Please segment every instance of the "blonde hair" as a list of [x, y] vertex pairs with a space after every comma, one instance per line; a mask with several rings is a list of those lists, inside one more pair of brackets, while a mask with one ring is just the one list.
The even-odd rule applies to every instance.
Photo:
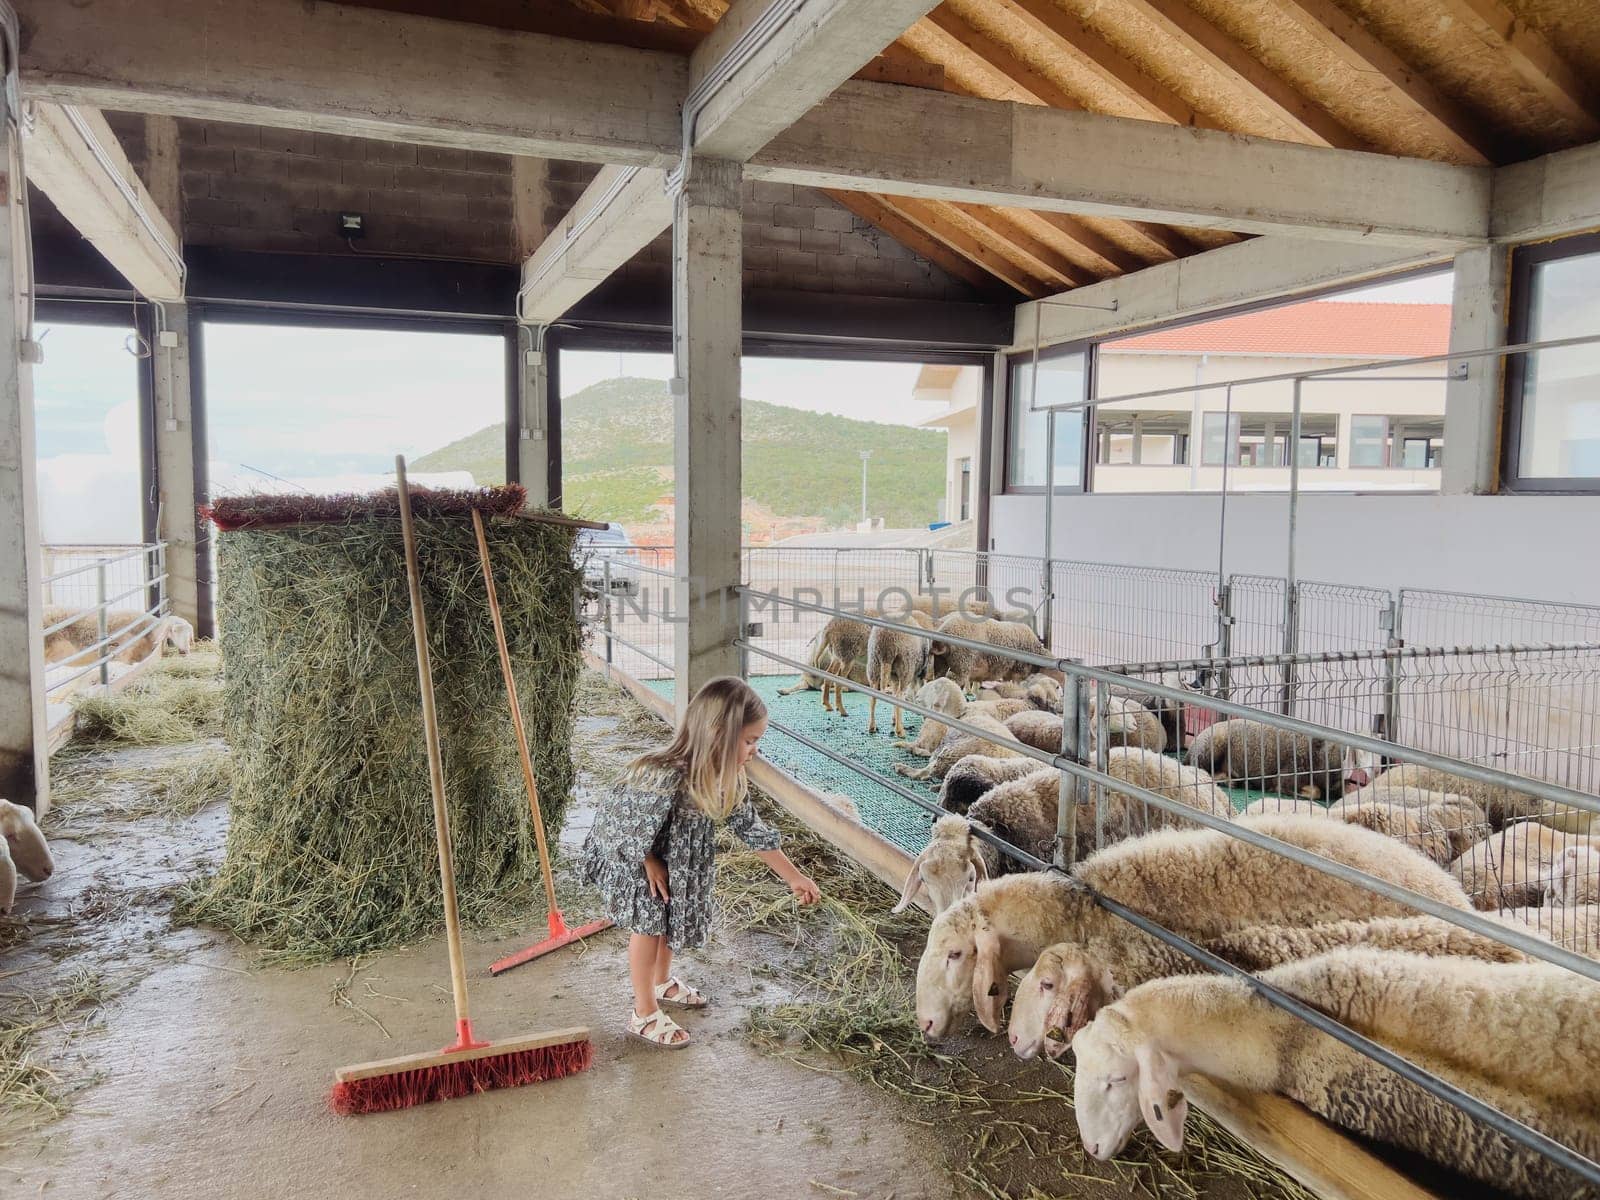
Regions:
[[717, 821], [724, 820], [745, 799], [749, 789], [743, 766], [737, 761], [743, 729], [766, 718], [767, 706], [751, 687], [737, 676], [723, 676], [707, 681], [693, 696], [670, 744], [641, 756], [629, 766], [628, 778], [635, 781], [649, 771], [673, 771], [680, 774], [688, 797], [703, 814]]

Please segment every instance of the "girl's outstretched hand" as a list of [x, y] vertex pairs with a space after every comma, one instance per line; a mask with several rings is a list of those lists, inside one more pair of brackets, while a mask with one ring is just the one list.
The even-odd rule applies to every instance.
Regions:
[[665, 861], [653, 854], [647, 854], [644, 860], [644, 869], [650, 894], [656, 897], [664, 904], [670, 902], [670, 895], [668, 889], [668, 871]]
[[821, 894], [818, 885], [810, 878], [802, 874], [798, 874], [788, 882], [792, 893], [800, 905], [808, 905], [816, 903], [820, 898]]

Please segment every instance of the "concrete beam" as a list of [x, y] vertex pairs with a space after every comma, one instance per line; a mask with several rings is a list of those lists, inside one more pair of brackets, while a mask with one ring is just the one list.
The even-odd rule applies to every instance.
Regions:
[[821, 187], [1091, 215], [1316, 239], [1452, 247], [1481, 243], [1489, 236], [1490, 169], [1278, 141], [1219, 131], [851, 82], [757, 154], [746, 170], [750, 177]]
[[692, 694], [711, 677], [739, 672], [739, 655], [732, 642], [738, 637], [742, 491], [740, 369], [742, 330], [741, 166], [728, 160], [698, 159], [675, 203], [673, 256], [675, 413], [675, 598], [674, 655], [676, 704], [680, 718]]
[[[740, 39], [779, 7], [779, 0], [736, 0], [690, 57], [690, 91], [716, 85], [694, 120], [694, 152], [743, 162], [830, 94], [934, 7], [939, 0], [810, 0], [747, 56], [737, 61]], [[720, 77], [730, 64], [737, 67], [731, 75]]]
[[1074, 290], [1057, 299], [1066, 303], [1057, 306], [1048, 299], [1017, 305], [1012, 350], [1031, 349], [1034, 339], [1036, 305], [1044, 305], [1039, 315], [1042, 346], [1127, 334], [1176, 320], [1191, 319], [1266, 300], [1289, 297], [1335, 285], [1357, 283], [1407, 269], [1450, 261], [1437, 251], [1257, 237]]
[[158, 335], [153, 349], [155, 418], [154, 441], [159, 507], [158, 537], [165, 542], [166, 588], [172, 611], [199, 629], [206, 623], [201, 620], [199, 593], [199, 555], [208, 544], [197, 510], [199, 500], [195, 485], [196, 426], [191, 385], [190, 323], [187, 306], [178, 302], [164, 305], [166, 336]]
[[564, 219], [523, 265], [518, 318], [530, 324], [551, 324], [672, 224], [673, 204], [665, 189], [665, 174], [660, 170], [607, 166], [600, 171]]
[[144, 182], [157, 208], [173, 231], [178, 245], [182, 244], [183, 223], [181, 181], [181, 153], [177, 119], [169, 116], [151, 115], [144, 118], [144, 131], [146, 152], [143, 174]]
[[5, 171], [0, 196], [0, 382], [0, 798], [33, 807], [40, 816], [49, 808], [48, 748], [44, 689], [42, 576], [31, 367], [23, 361], [18, 349], [32, 336], [21, 291], [31, 290], [24, 211], [18, 199], [25, 194], [17, 151], [7, 123], [0, 120], [0, 167]]
[[1530, 161], [1497, 168], [1494, 179], [1491, 233], [1495, 241], [1513, 243], [1541, 240], [1600, 229], [1600, 142], [1551, 153]]
[[[1498, 488], [1504, 360], [1479, 358], [1465, 361], [1466, 377], [1452, 377], [1447, 381], [1444, 437], [1447, 450], [1441, 474], [1442, 494], [1493, 494]], [[1474, 247], [1455, 256], [1449, 347], [1453, 351], [1472, 351], [1505, 344], [1508, 330], [1508, 246]]]
[[117, 138], [97, 110], [40, 103], [26, 144], [28, 178], [49, 197], [59, 211], [141, 295], [160, 300], [180, 299], [184, 295], [181, 240], [127, 159]]
[[31, 0], [23, 17], [23, 90], [31, 98], [101, 108], [281, 127], [520, 155], [664, 166], [675, 157], [680, 135], [678, 107], [687, 90], [688, 62], [681, 56], [352, 6], [296, 0], [254, 0], [250, 5], [220, 5], [211, 0]]

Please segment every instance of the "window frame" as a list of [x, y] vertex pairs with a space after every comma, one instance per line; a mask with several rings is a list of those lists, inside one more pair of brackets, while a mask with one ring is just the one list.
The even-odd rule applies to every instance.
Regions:
[[[1345, 470], [1378, 470], [1383, 471], [1397, 469], [1394, 460], [1394, 439], [1395, 429], [1394, 418], [1390, 414], [1354, 412], [1350, 413], [1350, 432], [1345, 458]], [[1374, 420], [1382, 422], [1383, 430], [1380, 440], [1382, 451], [1382, 461], [1377, 464], [1359, 464], [1355, 462], [1353, 456], [1357, 446], [1355, 423], [1360, 420]]]
[[[1502, 431], [1501, 491], [1510, 494], [1600, 494], [1600, 477], [1531, 477], [1520, 474], [1520, 467], [1528, 353], [1506, 356], [1502, 397]], [[1549, 262], [1600, 253], [1600, 231], [1512, 249], [1511, 256], [1507, 342], [1514, 345], [1530, 341], [1532, 286], [1535, 268]]]
[[[1008, 495], [1044, 495], [1046, 488], [1044, 484], [1019, 484], [1012, 480], [1012, 416], [1016, 373], [1019, 366], [1033, 364], [1034, 355], [1031, 351], [1006, 356], [1006, 383], [1001, 434], [1001, 493]], [[1093, 406], [1077, 410], [1083, 422], [1077, 478], [1074, 484], [1064, 484], [1059, 477], [1054, 481], [1054, 494], [1083, 494], [1092, 490], [1093, 449], [1097, 432]], [[1087, 401], [1095, 394], [1098, 365], [1097, 342], [1090, 339], [1041, 348], [1038, 359], [1041, 366], [1053, 359], [1082, 355], [1085, 363], [1083, 400]]]

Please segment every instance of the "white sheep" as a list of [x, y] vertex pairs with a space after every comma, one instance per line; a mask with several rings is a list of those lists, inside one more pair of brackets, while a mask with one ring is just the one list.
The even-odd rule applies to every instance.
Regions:
[[[960, 717], [967, 703], [964, 693], [954, 682], [945, 677], [940, 677], [924, 684], [917, 693], [916, 702], [922, 707], [954, 717]], [[911, 741], [900, 740], [892, 743], [893, 748], [905, 749], [924, 758], [930, 757], [942, 742], [949, 731], [949, 726], [931, 717], [925, 717], [915, 740]]]
[[[831, 656], [831, 673], [851, 679], [865, 681], [867, 647], [871, 628], [861, 621], [845, 617], [832, 617], [821, 631], [822, 648]], [[831, 693], [840, 716], [848, 716], [843, 703], [843, 686], [824, 677], [821, 681], [821, 700], [824, 710], [833, 711], [835, 705], [829, 702]]]
[[1002, 723], [1017, 715], [1036, 711], [1026, 699], [1008, 699], [995, 698], [969, 700], [962, 712], [963, 717], [981, 715]]
[[1062, 749], [1063, 721], [1059, 715], [1036, 709], [1029, 708], [1003, 718], [1003, 723], [1016, 739], [1022, 743], [1052, 754], [1060, 754]]
[[17, 870], [10, 854], [8, 843], [0, 838], [0, 915], [8, 915], [11, 911], [14, 903], [17, 881]]
[[1466, 797], [1413, 788], [1389, 789], [1366, 787], [1325, 808], [1319, 802], [1296, 797], [1267, 796], [1248, 805], [1241, 816], [1253, 816], [1291, 812], [1299, 815], [1322, 816], [1369, 828], [1412, 846], [1440, 865], [1448, 865], [1489, 830], [1485, 816], [1475, 802]]
[[[828, 669], [833, 657], [823, 641], [823, 631], [819, 630], [808, 640], [803, 653], [804, 660], [813, 671], [819, 669]], [[778, 690], [777, 695], [785, 697], [802, 691], [820, 689], [823, 681], [821, 676], [807, 671], [802, 671], [800, 679], [794, 684]]]
[[945, 774], [940, 790], [939, 805], [947, 811], [959, 814], [966, 813], [972, 804], [999, 784], [1025, 776], [1042, 769], [1038, 760], [1023, 756], [994, 757], [982, 754], [971, 754], [957, 761]]
[[[929, 640], [907, 630], [873, 626], [868, 637], [866, 657], [866, 685], [895, 696], [907, 696], [923, 674], [928, 658]], [[908, 626], [931, 631], [935, 624], [932, 618], [914, 608], [902, 618]], [[896, 737], [904, 739], [905, 733], [902, 710], [896, 704], [893, 709], [893, 724]], [[877, 731], [875, 712], [878, 697], [870, 696], [867, 732], [872, 735]]]
[[1187, 761], [1219, 779], [1266, 791], [1313, 800], [1330, 801], [1342, 797], [1346, 786], [1345, 749], [1325, 740], [1283, 730], [1259, 721], [1235, 718], [1218, 722], [1199, 732], [1191, 742]]
[[11, 861], [24, 878], [38, 883], [47, 879], [54, 873], [54, 863], [45, 836], [39, 827], [31, 810], [23, 806], [0, 799], [0, 837], [4, 838]]
[[[930, 646], [931, 672], [948, 676], [969, 692], [974, 685], [986, 681], [1003, 681], [1023, 678], [1033, 670], [1030, 666], [1004, 654], [978, 651], [969, 647], [935, 639]], [[1044, 647], [1030, 627], [1022, 622], [987, 619], [974, 619], [958, 611], [940, 619], [938, 632], [995, 646], [999, 650], [1009, 650], [1044, 655]]]
[[108, 610], [105, 615], [108, 645], [96, 648], [101, 639], [99, 610], [82, 611], [54, 605], [44, 610], [44, 627], [49, 628], [77, 616], [45, 638], [44, 655], [46, 662], [87, 665], [110, 653], [116, 661], [132, 664], [140, 662], [162, 648], [170, 647], [182, 656], [191, 653], [195, 635], [193, 624], [174, 613], [153, 619], [145, 610], [118, 609]]
[[[1135, 746], [1158, 752], [1167, 749], [1167, 734], [1157, 714], [1135, 700], [1127, 697], [1110, 694], [1107, 698], [1104, 722], [1107, 746]], [[1098, 711], [1099, 707], [1098, 696], [1091, 694], [1089, 706], [1091, 741], [1099, 726]]]
[[1587, 850], [1593, 846], [1591, 839], [1561, 832], [1534, 821], [1514, 821], [1484, 840], [1470, 846], [1449, 865], [1449, 869], [1462, 883], [1464, 889], [1479, 909], [1488, 910], [1539, 905], [1549, 887], [1557, 858], [1569, 846]]
[[1556, 905], [1514, 908], [1495, 915], [1494, 919], [1525, 932], [1530, 930], [1556, 945], [1587, 957], [1600, 960], [1600, 905], [1590, 903], [1579, 905]]
[[901, 764], [895, 764], [894, 768], [897, 773], [916, 780], [941, 779], [961, 759], [969, 755], [978, 755], [1001, 758], [1015, 756], [1021, 752], [1009, 748], [1019, 745], [1003, 724], [989, 717], [981, 715], [968, 716], [964, 711], [962, 720], [985, 732], [982, 737], [952, 728], [924, 767], [914, 768]]
[[1372, 786], [1389, 788], [1403, 786], [1451, 793], [1468, 797], [1480, 806], [1497, 829], [1510, 820], [1518, 818], [1551, 816], [1578, 811], [1565, 806], [1553, 805], [1528, 794], [1506, 786], [1469, 780], [1434, 768], [1412, 764], [1400, 764], [1390, 768], [1373, 779]]
[[[926, 1037], [941, 1038], [955, 1016], [970, 1004], [988, 1030], [998, 1031], [1009, 973], [1031, 966], [1047, 946], [1067, 941], [1085, 948], [1087, 980], [1099, 977], [1092, 955], [1098, 943], [1144, 936], [1099, 906], [1084, 888], [1089, 887], [1190, 938], [1212, 938], [1256, 924], [1303, 925], [1356, 918], [1412, 915], [1404, 905], [1214, 830], [1165, 830], [1109, 846], [1075, 865], [1070, 877], [1043, 873], [1011, 875], [992, 881], [935, 918], [917, 970], [917, 1020]], [[1470, 907], [1457, 882], [1419, 854], [1372, 831], [1318, 818], [1258, 818], [1251, 824], [1262, 833], [1459, 908]], [[1095, 997], [1089, 996], [1083, 1008], [1092, 1013]]]
[[932, 914], [936, 916], [965, 896], [975, 892], [979, 883], [990, 878], [990, 855], [993, 850], [973, 835], [972, 824], [958, 816], [944, 816], [935, 821], [928, 843], [912, 863], [898, 902], [891, 911], [898, 913], [909, 907], [919, 896], [925, 900]]
[[1562, 851], [1553, 864], [1548, 894], [1550, 904], [1571, 907], [1600, 903], [1600, 849], [1591, 844], [1586, 846], [1569, 846]]
[[[1127, 989], [1166, 976], [1205, 973], [1208, 969], [1193, 958], [1155, 939], [1102, 940], [1087, 960], [1082, 946], [1066, 943], [1047, 948], [1017, 986], [1007, 1030], [1014, 1053], [1025, 1060], [1042, 1053], [1056, 1059], [1068, 1049], [1071, 1031], [1083, 1025], [1083, 1010], [1098, 999], [1107, 1003]], [[1344, 948], [1362, 946], [1438, 956], [1463, 956], [1490, 962], [1528, 962], [1527, 956], [1499, 941], [1427, 915], [1323, 922], [1308, 926], [1254, 925], [1200, 942], [1202, 948], [1245, 970], [1256, 972]]]
[[1036, 709], [1060, 714], [1062, 706], [1062, 682], [1055, 674], [1037, 672], [1019, 681], [1004, 681], [994, 684], [991, 689], [995, 697], [1009, 699], [1025, 699]]
[[[1074, 1106], [1084, 1147], [1103, 1161], [1119, 1153], [1142, 1118], [1164, 1147], [1180, 1150], [1188, 1107], [1180, 1079], [1190, 1073], [1240, 1089], [1284, 1094], [1327, 1119], [1365, 1136], [1413, 1150], [1493, 1187], [1533, 1199], [1584, 1194], [1563, 1169], [1528, 1151], [1257, 996], [1246, 983], [1231, 977], [1163, 978], [1139, 987], [1105, 1009], [1072, 1040], [1076, 1066]], [[1262, 979], [1400, 1053], [1413, 1062], [1592, 1158], [1600, 1154], [1600, 1074], [1579, 1065], [1600, 1062], [1600, 1011], [1593, 982], [1544, 964], [1490, 964], [1353, 948], [1268, 970]]]

